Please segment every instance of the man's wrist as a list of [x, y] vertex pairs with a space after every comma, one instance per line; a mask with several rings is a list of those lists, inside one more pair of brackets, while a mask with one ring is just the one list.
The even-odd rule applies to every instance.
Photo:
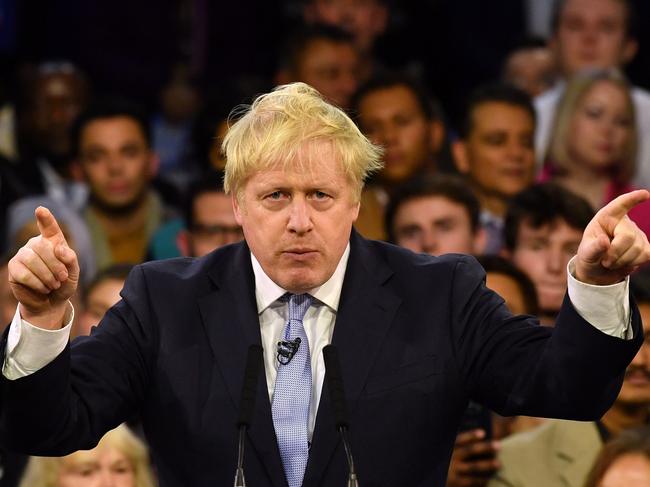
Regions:
[[66, 322], [66, 316], [69, 311], [70, 305], [68, 301], [66, 301], [58, 306], [54, 307], [49, 310], [36, 312], [31, 311], [21, 303], [19, 303], [19, 308], [20, 318], [41, 329], [54, 330], [62, 329]]

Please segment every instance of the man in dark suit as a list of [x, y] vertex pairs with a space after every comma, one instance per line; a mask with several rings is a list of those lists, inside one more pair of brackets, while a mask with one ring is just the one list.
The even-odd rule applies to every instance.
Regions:
[[[59, 455], [94, 445], [103, 433], [139, 411], [163, 485], [219, 486], [231, 484], [235, 465], [237, 404], [242, 385], [246, 351], [250, 344], [263, 344], [265, 377], [259, 383], [244, 469], [250, 486], [344, 486], [347, 466], [331, 413], [321, 350], [330, 341], [338, 347], [352, 425], [350, 435], [362, 486], [443, 486], [459, 419], [470, 397], [504, 414], [546, 415], [586, 420], [600, 416], [616, 397], [626, 365], [631, 361], [642, 339], [637, 309], [627, 296], [626, 274], [650, 258], [650, 244], [624, 213], [649, 196], [644, 190], [624, 195], [603, 209], [589, 225], [571, 269], [569, 292], [555, 329], [539, 327], [532, 317], [512, 316], [498, 296], [484, 286], [484, 271], [468, 256], [430, 257], [359, 237], [352, 229], [364, 178], [379, 166], [380, 151], [366, 140], [342, 111], [328, 104], [311, 88], [298, 82], [260, 97], [230, 130], [224, 142], [228, 162], [224, 188], [233, 194], [234, 211], [246, 241], [225, 247], [200, 258], [151, 263], [135, 268], [125, 286], [122, 301], [110, 310], [91, 336], [66, 345], [71, 311], [67, 300], [76, 288], [79, 266], [50, 212], [40, 207], [36, 213], [41, 235], [31, 240], [10, 262], [9, 279], [19, 305], [6, 340], [1, 389], [0, 437], [4, 445], [33, 454]], [[596, 298], [604, 311], [589, 304]]]

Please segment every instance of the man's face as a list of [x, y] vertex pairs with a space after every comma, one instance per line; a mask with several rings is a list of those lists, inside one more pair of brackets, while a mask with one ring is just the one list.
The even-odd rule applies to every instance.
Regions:
[[291, 292], [302, 293], [321, 285], [332, 276], [349, 241], [352, 225], [358, 216], [359, 206], [351, 183], [344, 173], [339, 158], [328, 145], [321, 142], [303, 149], [299, 167], [293, 167], [261, 170], [248, 178], [239, 197], [233, 196], [233, 203], [237, 220], [242, 227], [246, 242], [266, 273], [276, 284]]
[[377, 0], [314, 0], [307, 8], [306, 16], [309, 21], [323, 23], [338, 26], [353, 35], [356, 43], [361, 52], [368, 53], [371, 49], [377, 36], [383, 33], [386, 27], [387, 13], [386, 7]]
[[508, 199], [532, 184], [534, 175], [534, 150], [533, 146], [534, 122], [531, 116], [524, 108], [501, 102], [485, 102], [475, 108], [472, 117], [472, 128], [463, 144], [462, 156], [457, 158], [460, 172], [467, 174], [480, 194]]
[[568, 0], [562, 10], [557, 30], [551, 42], [551, 46], [556, 53], [560, 68], [564, 75], [569, 77], [586, 68], [598, 68], [602, 69], [622, 66], [631, 60], [636, 50], [636, 44], [626, 36], [626, 10], [623, 2], [615, 0]]
[[243, 237], [242, 230], [236, 219], [233, 211], [231, 197], [222, 192], [205, 192], [194, 199], [193, 210], [194, 226], [189, 231], [189, 240], [191, 255], [195, 257], [200, 257], [224, 245], [240, 241]]
[[132, 208], [136, 204], [145, 196], [154, 168], [154, 157], [137, 122], [126, 116], [94, 120], [85, 126], [80, 136], [80, 163], [90, 188], [91, 194], [97, 203], [107, 209], [118, 211]]
[[645, 302], [638, 305], [641, 316], [645, 338], [643, 345], [627, 369], [622, 387], [615, 404], [630, 405], [643, 405], [650, 406], [650, 303]]
[[436, 137], [437, 134], [442, 135], [442, 128], [439, 122], [427, 119], [414, 94], [406, 87], [400, 85], [370, 92], [359, 102], [359, 117], [361, 128], [373, 143], [383, 146], [385, 150], [384, 159], [385, 166], [381, 172], [381, 177], [390, 183], [399, 183], [409, 178], [428, 161], [432, 159], [433, 155], [439, 148], [441, 137]]
[[528, 314], [529, 312], [526, 306], [526, 301], [521, 288], [515, 279], [508, 275], [497, 272], [486, 272], [486, 286], [494, 291], [503, 298], [507, 306], [513, 314]]
[[73, 74], [53, 73], [41, 77], [36, 83], [32, 101], [33, 105], [32, 121], [37, 141], [41, 148], [55, 155], [65, 155], [70, 151], [70, 145], [69, 130], [73, 122], [84, 107], [86, 102], [86, 91], [83, 82]]
[[568, 140], [569, 152], [572, 160], [575, 164], [593, 172], [600, 173], [611, 169], [627, 159], [633, 133], [634, 115], [626, 94], [621, 86], [608, 81], [601, 81], [596, 83], [586, 92], [576, 108], [570, 124]]
[[310, 85], [316, 89], [330, 102], [344, 109], [349, 108], [350, 100], [359, 85], [359, 57], [354, 47], [350, 44], [342, 42], [334, 42], [324, 39], [317, 39], [310, 42], [299, 61], [295, 78]]
[[393, 226], [396, 244], [419, 253], [427, 253], [433, 255], [441, 255], [447, 253], [459, 253], [472, 254], [476, 251], [477, 237], [472, 228], [470, 217], [465, 207], [443, 196], [421, 196], [403, 202], [396, 211]]
[[73, 334], [75, 336], [82, 336], [89, 335], [92, 327], [97, 325], [101, 320], [106, 312], [121, 299], [120, 292], [124, 284], [124, 280], [111, 278], [103, 280], [93, 287], [86, 299], [85, 308], [78, 321], [76, 329]]
[[511, 259], [516, 266], [527, 274], [536, 287], [540, 309], [544, 312], [555, 314], [560, 309], [567, 287], [567, 276], [566, 269], [568, 262], [576, 253], [582, 237], [582, 231], [570, 226], [562, 219], [558, 219], [549, 224], [545, 224], [538, 228], [534, 228], [524, 219], [520, 224], [517, 233], [516, 246], [511, 255]]

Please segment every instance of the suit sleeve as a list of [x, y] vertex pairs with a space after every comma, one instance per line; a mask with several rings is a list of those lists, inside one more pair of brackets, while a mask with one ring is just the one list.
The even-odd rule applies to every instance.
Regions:
[[122, 300], [107, 312], [100, 324], [89, 337], [79, 337], [44, 368], [30, 375], [16, 380], [0, 379], [0, 441], [11, 450], [34, 455], [60, 456], [81, 449], [88, 449], [95, 446], [104, 433], [130, 418], [137, 412], [145, 397], [155, 355], [157, 337], [143, 267], [136, 267], [131, 273], [122, 292]]
[[450, 306], [452, 315], [452, 335], [459, 366], [470, 396], [502, 415], [523, 415], [581, 420], [596, 420], [611, 406], [619, 391], [625, 369], [631, 361], [642, 343], [641, 323], [636, 306], [631, 301], [632, 321], [634, 340], [625, 340], [610, 336], [598, 330], [579, 315], [566, 296], [554, 328], [540, 326], [535, 318], [528, 316], [513, 316], [497, 294], [485, 287], [485, 272], [472, 257], [464, 257], [458, 261], [454, 274]]

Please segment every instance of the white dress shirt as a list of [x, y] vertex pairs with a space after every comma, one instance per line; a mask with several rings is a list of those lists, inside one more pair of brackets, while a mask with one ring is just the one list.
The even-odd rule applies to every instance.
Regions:
[[[320, 286], [309, 291], [314, 299], [303, 320], [303, 324], [308, 338], [311, 356], [312, 382], [313, 386], [308, 428], [310, 440], [313, 433], [325, 372], [322, 350], [331, 341], [350, 249], [348, 245], [334, 273], [329, 280]], [[583, 283], [575, 279], [575, 257], [568, 263], [568, 294], [575, 309], [584, 319], [601, 331], [611, 336], [627, 339], [632, 339], [631, 315], [629, 307], [629, 277], [623, 282], [607, 286], [596, 286]], [[12, 380], [27, 376], [45, 366], [63, 351], [68, 342], [74, 312], [71, 305], [66, 326], [58, 330], [42, 330], [21, 319], [18, 308], [10, 327], [3, 371], [5, 377]], [[287, 292], [273, 282], [262, 269], [256, 258], [250, 254], [255, 277], [255, 290], [264, 354], [265, 370], [269, 396], [272, 401], [277, 371], [276, 349], [287, 320], [288, 304], [277, 300]]]

